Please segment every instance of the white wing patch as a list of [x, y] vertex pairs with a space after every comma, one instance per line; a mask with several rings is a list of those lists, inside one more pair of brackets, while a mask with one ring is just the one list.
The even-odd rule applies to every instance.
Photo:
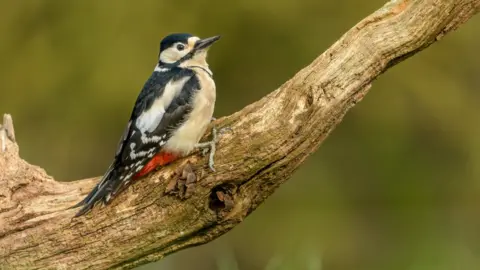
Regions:
[[165, 72], [171, 70], [168, 68], [163, 68], [158, 65], [157, 65], [154, 70], [154, 72]]
[[[161, 120], [165, 111], [165, 109], [157, 104], [154, 103], [150, 109], [142, 113], [137, 119], [135, 123], [137, 127], [142, 133], [146, 131], [151, 132], [157, 127]], [[158, 100], [154, 102], [156, 102], [160, 99], [156, 99]]]
[[[133, 151], [130, 152], [130, 157], [133, 161], [134, 160], [139, 157], [141, 158], [147, 156], [149, 154], [154, 152], [155, 150], [155, 148], [153, 148], [146, 151], [141, 151], [137, 152]], [[133, 167], [133, 164], [132, 165]]]
[[142, 134], [141, 139], [144, 144], [152, 142], [160, 142], [162, 137], [154, 135], [149, 137], [148, 138], [146, 134]]
[[137, 119], [135, 123], [136, 127], [143, 133], [147, 132], [151, 132], [155, 130], [161, 121], [166, 109], [171, 103], [174, 98], [178, 96], [182, 89], [184, 85], [190, 78], [190, 76], [187, 76], [175, 81], [170, 81], [165, 87], [163, 94], [155, 100], [150, 108], [142, 113]]

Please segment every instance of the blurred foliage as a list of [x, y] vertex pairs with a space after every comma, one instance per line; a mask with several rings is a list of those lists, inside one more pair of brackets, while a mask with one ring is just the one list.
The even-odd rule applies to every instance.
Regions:
[[[309, 159], [293, 177], [244, 222], [231, 232], [210, 244], [180, 252], [158, 263], [144, 266], [138, 269], [309, 269], [407, 269], [411, 270], [480, 269], [480, 135], [480, 57], [480, 17], [477, 16], [443, 40], [384, 74], [374, 84], [370, 94], [352, 110], [315, 155]], [[382, 0], [359, 1], [349, 0], [332, 1], [246, 0], [233, 2], [217, 1], [82, 1], [40, 0], [14, 1], [0, 0], [0, 111], [13, 113], [22, 156], [32, 163], [42, 166], [57, 179], [65, 181], [100, 175], [108, 166], [137, 94], [155, 66], [160, 38], [171, 32], [190, 32], [200, 36], [223, 34], [222, 40], [212, 48], [209, 61], [218, 85], [217, 117], [233, 113], [276, 88], [310, 62], [357, 22], [383, 4]]]

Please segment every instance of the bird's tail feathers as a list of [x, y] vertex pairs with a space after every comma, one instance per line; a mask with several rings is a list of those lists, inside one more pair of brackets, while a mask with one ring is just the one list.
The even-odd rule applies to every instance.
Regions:
[[112, 164], [99, 182], [87, 196], [81, 201], [71, 208], [75, 208], [83, 206], [77, 213], [75, 217], [81, 216], [87, 212], [99, 201], [103, 199], [105, 203], [105, 198], [111, 190], [110, 183], [115, 181], [108, 181], [115, 177], [116, 172], [113, 168]]

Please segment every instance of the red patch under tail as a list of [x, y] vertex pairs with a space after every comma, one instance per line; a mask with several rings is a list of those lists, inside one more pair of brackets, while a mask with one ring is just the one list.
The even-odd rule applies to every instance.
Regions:
[[133, 176], [133, 179], [136, 179], [146, 175], [154, 170], [158, 167], [167, 165], [167, 164], [172, 162], [177, 159], [177, 156], [171, 153], [161, 152], [160, 152], [151, 159], [142, 169], [142, 170], [137, 173]]

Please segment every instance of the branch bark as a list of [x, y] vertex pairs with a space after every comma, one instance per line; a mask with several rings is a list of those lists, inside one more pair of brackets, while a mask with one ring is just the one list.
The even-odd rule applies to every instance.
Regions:
[[[398, 0], [390, 2], [354, 26], [325, 52], [272, 93], [234, 114], [216, 121], [217, 126], [229, 126], [233, 130], [223, 135], [217, 149], [215, 173], [209, 172], [205, 159], [198, 154], [185, 158], [134, 184], [106, 207], [97, 207], [87, 215], [73, 219], [75, 211], [69, 208], [81, 199], [97, 182], [98, 178], [81, 180], [68, 183], [56, 182], [40, 168], [29, 164], [18, 156], [18, 146], [13, 140], [13, 125], [7, 125], [0, 130], [0, 139], [4, 138], [6, 149], [0, 155], [0, 269], [127, 269], [160, 259], [178, 250], [208, 242], [232, 229], [289, 178], [292, 173], [320, 144], [342, 119], [346, 112], [364, 97], [374, 79], [390, 67], [424, 49], [464, 23], [480, 9], [480, 0]], [[187, 162], [193, 163], [198, 180], [195, 191], [187, 199], [165, 194], [168, 182], [178, 176], [177, 169]]]

